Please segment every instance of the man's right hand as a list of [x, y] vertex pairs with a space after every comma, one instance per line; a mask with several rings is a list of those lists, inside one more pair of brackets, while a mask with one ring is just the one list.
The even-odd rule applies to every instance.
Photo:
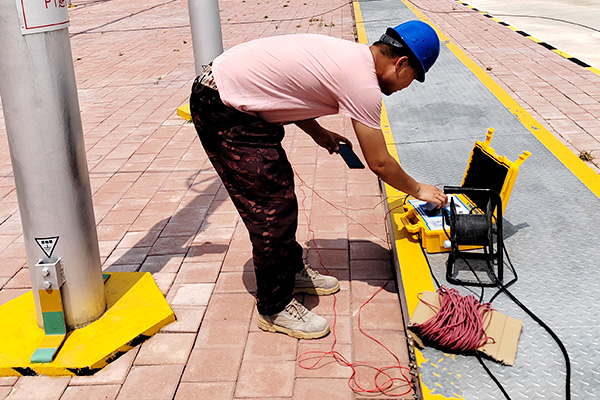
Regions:
[[351, 145], [350, 140], [343, 136], [334, 132], [324, 128], [323, 128], [315, 119], [295, 122], [295, 124], [305, 132], [310, 135], [317, 144], [327, 150], [331, 154], [338, 151], [338, 143], [345, 143]]
[[439, 209], [445, 207], [448, 201], [448, 197], [442, 190], [435, 186], [422, 183], [418, 183], [418, 189], [414, 197], [420, 200], [430, 202], [436, 204]]
[[380, 129], [375, 129], [367, 126], [355, 120], [351, 120], [364, 156], [370, 169], [380, 178], [389, 185], [403, 192], [413, 196], [421, 200], [434, 203], [440, 208], [445, 206], [448, 200], [446, 195], [438, 188], [434, 186], [418, 182], [404, 171], [396, 159], [391, 156], [388, 150], [383, 133]]

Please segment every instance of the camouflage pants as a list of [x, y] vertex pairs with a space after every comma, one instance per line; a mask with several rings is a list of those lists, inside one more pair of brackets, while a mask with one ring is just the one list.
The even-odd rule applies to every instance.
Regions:
[[257, 308], [260, 313], [268, 315], [281, 311], [292, 299], [295, 273], [303, 268], [302, 248], [296, 241], [298, 206], [294, 190], [294, 173], [281, 144], [284, 134], [283, 126], [267, 122], [257, 117], [234, 109], [223, 104], [217, 91], [202, 85], [197, 78], [193, 86], [190, 101], [191, 112], [196, 130], [210, 160], [221, 179], [249, 232], [252, 248], [257, 285]]

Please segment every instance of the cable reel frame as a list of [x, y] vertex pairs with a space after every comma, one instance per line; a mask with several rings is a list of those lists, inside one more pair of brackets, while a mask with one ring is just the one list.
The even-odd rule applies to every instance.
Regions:
[[[450, 227], [450, 234], [451, 250], [447, 261], [446, 278], [449, 283], [462, 285], [479, 286], [495, 286], [503, 281], [503, 241], [502, 218], [502, 202], [500, 194], [495, 190], [483, 188], [471, 188], [446, 186], [443, 191], [447, 194], [463, 194], [467, 197], [477, 197], [485, 201], [479, 201], [479, 206], [474, 209], [478, 213], [457, 214], [453, 198], [450, 204], [450, 212], [443, 208], [444, 219]], [[457, 260], [462, 260], [474, 276], [475, 281], [458, 278], [460, 272], [466, 270], [457, 265]], [[462, 251], [460, 246], [481, 246], [483, 251]], [[489, 281], [484, 281], [477, 273], [476, 268], [483, 271], [488, 275]], [[469, 260], [477, 260], [475, 268], [470, 265]], [[485, 210], [481, 210], [481, 204], [485, 204]]]

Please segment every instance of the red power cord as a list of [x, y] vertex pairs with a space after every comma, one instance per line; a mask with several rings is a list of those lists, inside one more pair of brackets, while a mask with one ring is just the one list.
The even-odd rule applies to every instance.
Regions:
[[439, 308], [426, 302], [419, 295], [419, 300], [436, 311], [436, 315], [425, 322], [411, 327], [424, 340], [433, 343], [450, 350], [460, 352], [475, 352], [480, 347], [490, 342], [495, 343], [494, 339], [485, 334], [484, 327], [486, 320], [493, 309], [490, 303], [480, 303], [472, 294], [462, 297], [456, 289], [449, 289], [442, 285], [437, 291], [440, 297], [441, 304]]
[[[330, 351], [308, 351], [301, 354], [298, 358], [298, 364], [301, 368], [309, 370], [316, 368], [326, 357], [331, 357], [341, 365], [351, 368], [352, 373], [348, 381], [348, 385], [355, 393], [362, 394], [383, 394], [392, 397], [401, 397], [410, 393], [413, 389], [411, 383], [411, 369], [407, 367], [402, 366], [399, 358], [381, 342], [363, 330], [361, 323], [361, 314], [364, 307], [378, 294], [382, 291], [387, 284], [393, 278], [393, 274], [387, 280], [359, 309], [358, 318], [358, 326], [361, 333], [378, 344], [396, 359], [396, 364], [387, 366], [379, 367], [367, 362], [350, 362], [340, 353], [334, 349], [337, 342], [336, 330], [337, 316], [336, 304], [337, 300], [335, 293], [333, 296], [333, 303], [334, 319], [331, 331], [334, 338]], [[329, 270], [324, 265], [320, 251], [316, 243], [315, 233], [310, 226], [309, 218], [306, 212], [305, 201], [307, 197], [305, 192], [302, 188], [302, 185], [309, 187], [294, 168], [294, 171], [301, 184], [299, 188], [303, 194], [302, 204], [304, 213], [320, 264], [327, 273], [330, 274]], [[374, 388], [365, 388], [358, 383], [358, 367], [370, 368], [376, 371], [373, 380]], [[315, 358], [316, 355], [316, 361], [308, 366], [302, 363], [308, 358]], [[391, 393], [405, 386], [409, 387], [403, 393]], [[395, 377], [391, 375], [394, 370], [398, 371], [401, 377]]]

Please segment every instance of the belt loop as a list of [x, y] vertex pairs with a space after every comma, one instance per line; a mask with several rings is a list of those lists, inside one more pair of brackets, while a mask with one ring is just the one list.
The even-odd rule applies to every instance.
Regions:
[[202, 75], [200, 77], [200, 83], [205, 86], [215, 90], [218, 90], [217, 86], [214, 79], [212, 72], [212, 62], [205, 66], [204, 67], [204, 71]]
[[211, 60], [211, 62], [207, 64], [203, 64], [202, 67], [203, 73], [205, 72], [207, 68], [212, 67], [213, 62]]

